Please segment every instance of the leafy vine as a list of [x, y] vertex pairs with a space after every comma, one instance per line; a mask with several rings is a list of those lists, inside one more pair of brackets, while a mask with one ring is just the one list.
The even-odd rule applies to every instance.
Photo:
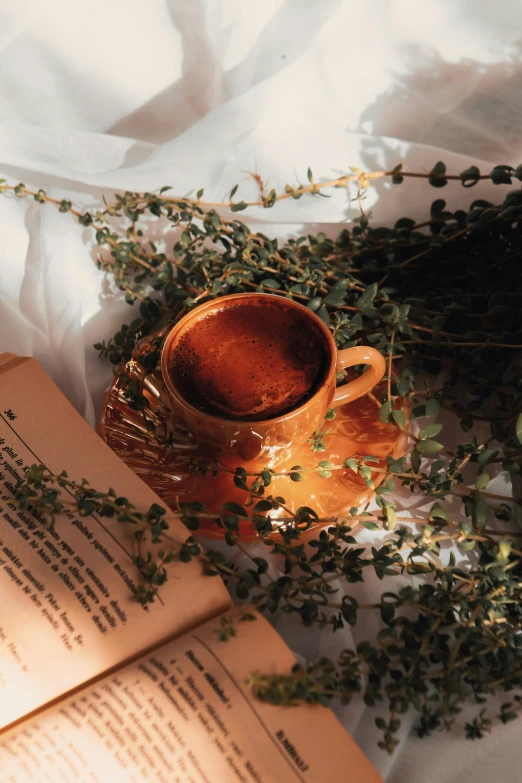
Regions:
[[[226, 503], [213, 515], [199, 502], [186, 503], [168, 514], [159, 505], [141, 513], [113, 491], [104, 493], [35, 465], [17, 490], [16, 502], [50, 524], [68, 501], [82, 514], [95, 512], [133, 527], [138, 547], [136, 564], [144, 580], [136, 599], [147, 605], [167, 579], [169, 562], [199, 558], [206, 574], [222, 576], [236, 596], [265, 612], [298, 613], [304, 624], [335, 629], [359, 623], [360, 612], [380, 612], [382, 627], [376, 639], [343, 651], [337, 660], [324, 658], [279, 677], [253, 672], [250, 683], [260, 698], [277, 703], [348, 701], [361, 692], [366, 704], [388, 712], [375, 718], [384, 750], [394, 751], [402, 714], [412, 708], [418, 712], [418, 731], [422, 736], [453, 725], [465, 701], [473, 698], [479, 706], [477, 717], [464, 727], [471, 740], [489, 731], [495, 718], [484, 705], [492, 693], [520, 691], [522, 684], [522, 498], [497, 492], [493, 483], [500, 474], [515, 488], [521, 474], [522, 444], [521, 328], [522, 190], [510, 190], [497, 205], [476, 198], [467, 210], [451, 211], [443, 199], [435, 200], [424, 223], [402, 218], [392, 227], [374, 227], [365, 211], [333, 239], [322, 232], [279, 242], [251, 229], [234, 216], [224, 217], [218, 210], [236, 213], [252, 205], [270, 208], [283, 199], [322, 194], [329, 188], [354, 188], [358, 203], [375, 180], [388, 177], [396, 186], [411, 178], [423, 178], [436, 189], [455, 179], [468, 189], [485, 179], [502, 186], [522, 179], [522, 167], [496, 166], [486, 175], [475, 166], [451, 175], [441, 161], [428, 173], [404, 171], [400, 164], [391, 170], [367, 173], [355, 169], [337, 179], [317, 182], [309, 169], [307, 185], [287, 186], [280, 194], [255, 175], [260, 197], [254, 201], [235, 200], [237, 187], [224, 203], [204, 202], [202, 190], [193, 199], [168, 195], [169, 191], [118, 194], [98, 212], [80, 212], [68, 201], [2, 181], [0, 191], [53, 204], [94, 230], [98, 263], [137, 312], [115, 335], [95, 348], [113, 363], [129, 403], [139, 410], [145, 404], [142, 389], [126, 370], [136, 344], [162, 326], [165, 332], [178, 318], [202, 301], [225, 294], [254, 290], [295, 298], [317, 313], [330, 328], [339, 348], [368, 343], [383, 353], [388, 367], [384, 387], [373, 397], [380, 420], [408, 431], [409, 447], [405, 456], [377, 466], [371, 455], [334, 464], [322, 459], [311, 469], [327, 481], [335, 471], [354, 471], [375, 491], [375, 509], [353, 508], [350, 513], [321, 520], [311, 506], [291, 511], [283, 497], [270, 494], [274, 476], [305, 482], [308, 472], [296, 465], [284, 475], [267, 469], [255, 474], [238, 465], [233, 481], [245, 494], [244, 504]], [[221, 526], [232, 557], [215, 550], [204, 551], [193, 536], [177, 542], [169, 534], [169, 516], [179, 517], [192, 533], [209, 516]], [[371, 572], [385, 582], [386, 589], [375, 604], [358, 604], [351, 587]], [[424, 499], [427, 509], [416, 516], [399, 510], [394, 492], [401, 487]], [[245, 520], [253, 526], [268, 557], [251, 556], [238, 531]], [[161, 338], [153, 338], [138, 357], [145, 375], [158, 367]], [[515, 692], [502, 706], [496, 718], [504, 723], [519, 717], [522, 697]], [[169, 229], [161, 243], [147, 239], [147, 220], [152, 216], [165, 222]], [[384, 534], [384, 540], [369, 548], [356, 542], [358, 527]], [[324, 452], [328, 427], [311, 437], [311, 448]], [[216, 474], [223, 466], [193, 463], [192, 469]], [[232, 555], [240, 550], [250, 563], [239, 571]], [[325, 524], [318, 534], [308, 528], [318, 521]], [[269, 565], [274, 562], [281, 567], [275, 576]], [[223, 639], [234, 632], [223, 627]]]

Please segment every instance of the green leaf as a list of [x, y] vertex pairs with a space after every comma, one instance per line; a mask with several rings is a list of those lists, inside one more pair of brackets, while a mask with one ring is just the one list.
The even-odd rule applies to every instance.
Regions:
[[442, 187], [446, 185], [448, 181], [445, 176], [446, 172], [446, 168], [445, 164], [441, 160], [435, 164], [429, 175], [429, 183], [434, 187]]
[[312, 599], [304, 601], [299, 611], [302, 621], [305, 626], [310, 626], [317, 619], [318, 613], [318, 607], [316, 601]]
[[497, 185], [502, 184], [511, 184], [512, 180], [512, 174], [510, 173], [514, 171], [513, 167], [502, 165], [497, 165], [492, 170], [489, 175], [492, 182]]
[[445, 508], [437, 501], [431, 508], [428, 517], [429, 520], [432, 521], [437, 519], [445, 521], [449, 521], [450, 519], [449, 515]]
[[359, 473], [363, 478], [364, 479], [371, 479], [372, 475], [371, 469], [365, 465], [361, 465], [359, 468]]
[[404, 472], [404, 467], [401, 461], [395, 459], [389, 454], [386, 459], [387, 465], [388, 470], [393, 474], [398, 474]]
[[422, 440], [432, 438], [439, 434], [443, 427], [443, 424], [433, 423], [427, 425], [420, 430], [418, 437]]
[[434, 398], [430, 398], [427, 402], [425, 406], [425, 415], [429, 417], [435, 416], [439, 413], [440, 409], [440, 405], [438, 401]]
[[276, 280], [272, 278], [266, 278], [261, 281], [260, 285], [266, 288], [279, 289], [280, 285], [279, 281]]
[[484, 466], [495, 460], [499, 452], [498, 449], [486, 449], [479, 454], [477, 458], [478, 463], [482, 466]]
[[239, 599], [244, 600], [248, 598], [249, 594], [249, 590], [247, 586], [242, 581], [238, 581], [235, 589], [236, 595]]
[[406, 423], [406, 419], [405, 414], [403, 410], [393, 410], [392, 415], [393, 419], [398, 427], [402, 430], [404, 430]]
[[307, 171], [307, 177], [309, 182], [312, 183], [313, 183], [313, 176], [311, 168], [309, 167]]
[[305, 506], [298, 508], [295, 513], [296, 517], [301, 521], [312, 521], [318, 519], [318, 515], [312, 508]]
[[271, 484], [272, 476], [271, 472], [268, 470], [263, 470], [260, 475], [262, 480], [265, 487], [270, 485]]
[[270, 208], [276, 203], [277, 199], [277, 192], [276, 190], [272, 188], [269, 192], [268, 196], [264, 197], [263, 200], [263, 204], [264, 208]]
[[486, 526], [489, 516], [489, 507], [487, 503], [482, 499], [478, 499], [474, 504], [473, 508], [472, 517], [475, 528], [482, 530]]
[[385, 424], [389, 423], [391, 415], [392, 408], [391, 401], [388, 400], [379, 408], [378, 417], [381, 423]]
[[358, 472], [358, 468], [357, 461], [353, 458], [349, 458], [345, 460], [344, 465], [347, 468], [351, 470], [355, 473], [357, 474]]
[[424, 455], [429, 455], [437, 453], [444, 448], [443, 444], [433, 440], [429, 439], [418, 442], [415, 447], [416, 451]]
[[471, 187], [475, 185], [480, 179], [480, 170], [476, 166], [472, 166], [460, 173], [461, 182], [464, 187]]
[[460, 522], [459, 528], [461, 533], [465, 536], [467, 536], [472, 532], [473, 528], [472, 524], [468, 521], [464, 520]]
[[415, 225], [415, 221], [409, 218], [401, 218], [395, 222], [394, 227], [395, 230], [405, 230], [409, 232], [413, 229]]
[[377, 293], [378, 288], [377, 283], [373, 283], [368, 286], [359, 298], [356, 303], [358, 309], [362, 309], [372, 303]]
[[400, 173], [402, 169], [402, 163], [400, 163], [392, 169], [392, 184], [397, 185], [401, 184], [402, 183], [404, 178], [402, 177]]
[[333, 307], [339, 307], [344, 304], [347, 292], [339, 289], [336, 289], [326, 296], [323, 300], [324, 304], [329, 305]]
[[390, 506], [386, 506], [385, 511], [386, 517], [386, 521], [384, 524], [384, 528], [388, 531], [392, 530], [396, 522], [396, 512], [394, 508]]
[[411, 467], [414, 473], [418, 474], [419, 471], [421, 466], [421, 458], [420, 454], [416, 451], [411, 452]]
[[477, 475], [475, 482], [475, 486], [477, 490], [484, 490], [487, 485], [491, 479], [487, 473], [482, 473]]
[[395, 613], [395, 608], [392, 604], [382, 603], [380, 606], [380, 612], [382, 621], [386, 624], [390, 624], [394, 617]]
[[512, 711], [503, 711], [501, 715], [501, 719], [503, 724], [505, 724], [514, 720], [518, 719], [518, 714]]
[[325, 305], [323, 304], [317, 311], [317, 315], [329, 328], [331, 324], [331, 322], [330, 315]]
[[229, 209], [233, 212], [237, 212], [245, 210], [248, 206], [247, 202], [242, 201], [234, 204]]
[[[234, 514], [222, 514], [221, 517], [221, 522], [228, 534], [238, 532], [239, 528], [239, 519], [238, 515]], [[230, 536], [227, 539], [227, 535], [225, 533], [225, 540], [230, 544], [235, 542], [235, 538]]]
[[183, 516], [183, 522], [189, 530], [196, 530], [200, 527], [200, 522], [198, 517], [190, 516]]
[[366, 528], [366, 529], [370, 531], [374, 531], [379, 530], [379, 527], [374, 522], [370, 521], [366, 521], [362, 518], [359, 519], [359, 520], [362, 526]]
[[321, 307], [322, 302], [322, 298], [320, 297], [313, 297], [307, 304], [307, 308], [315, 312]]

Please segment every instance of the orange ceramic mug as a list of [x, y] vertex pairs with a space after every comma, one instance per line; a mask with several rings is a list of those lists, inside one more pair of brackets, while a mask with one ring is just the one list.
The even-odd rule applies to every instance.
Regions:
[[[271, 294], [248, 293], [220, 297], [197, 307], [181, 319], [168, 334], [162, 351], [161, 371], [173, 408], [200, 444], [218, 459], [226, 455], [238, 462], [273, 467], [289, 458], [322, 425], [327, 409], [353, 401], [370, 391], [384, 377], [385, 360], [377, 350], [364, 346], [338, 350], [329, 329], [315, 313], [292, 300]], [[356, 365], [369, 365], [362, 375], [336, 388], [336, 376], [339, 371]]]

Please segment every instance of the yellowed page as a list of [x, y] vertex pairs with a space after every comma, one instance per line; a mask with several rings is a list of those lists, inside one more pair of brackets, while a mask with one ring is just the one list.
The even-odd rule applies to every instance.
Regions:
[[245, 684], [247, 676], [254, 670], [287, 673], [295, 661], [290, 651], [266, 621], [259, 617], [255, 622], [236, 622], [236, 636], [223, 643], [216, 638], [219, 621], [215, 619], [92, 687], [0, 738], [0, 770], [8, 783], [34, 783], [38, 781], [63, 781], [67, 783], [143, 783], [312, 783], [382, 783], [381, 778], [344, 730], [330, 710], [319, 706], [277, 707], [256, 701]]
[[[140, 577], [131, 559], [134, 551], [133, 533], [115, 521], [94, 515], [80, 518], [72, 512], [57, 518], [53, 533], [35, 522], [29, 513], [19, 512], [11, 501], [14, 487], [28, 465], [43, 462], [54, 474], [66, 469], [70, 477], [78, 481], [85, 477], [95, 489], [106, 490], [110, 487], [133, 502], [140, 511], [160, 500], [112, 452], [75, 411], [35, 360], [17, 363], [12, 354], [0, 358], [0, 727], [155, 643], [193, 627], [231, 606], [229, 596], [219, 579], [202, 576], [200, 563], [170, 565], [168, 580], [155, 603], [145, 609], [132, 598]], [[189, 534], [182, 524], [171, 520], [171, 534], [182, 542]]]

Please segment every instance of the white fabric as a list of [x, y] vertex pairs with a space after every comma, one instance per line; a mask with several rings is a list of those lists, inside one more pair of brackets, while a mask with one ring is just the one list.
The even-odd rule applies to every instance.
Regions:
[[[54, 197], [67, 197], [80, 206], [99, 203], [102, 192], [117, 189], [153, 189], [169, 183], [180, 196], [204, 187], [205, 197], [220, 200], [239, 182], [241, 198], [253, 197], [256, 188], [244, 172], [256, 170], [275, 187], [304, 180], [309, 165], [316, 177], [329, 178], [355, 165], [370, 171], [403, 162], [408, 170], [428, 170], [441, 158], [454, 173], [473, 162], [518, 164], [522, 158], [519, 37], [522, 24], [522, 5], [514, 0], [365, 0], [265, 0], [261, 3], [229, 0], [91, 0], [87, 3], [0, 0], [0, 175], [46, 188]], [[112, 371], [90, 347], [132, 316], [129, 308], [94, 265], [91, 234], [50, 206], [0, 197], [0, 349], [36, 356], [91, 425]], [[462, 730], [421, 741], [407, 735], [391, 760], [375, 747], [374, 711], [355, 703], [339, 712], [347, 728], [390, 782], [485, 783], [494, 775], [507, 780], [522, 763], [516, 722], [475, 744], [463, 741]], [[344, 191], [333, 191], [331, 199], [311, 198], [285, 202], [271, 211], [251, 210], [241, 216], [279, 237], [302, 229], [302, 224], [337, 224], [354, 214]], [[467, 204], [480, 193], [452, 185], [435, 192], [424, 182], [412, 181], [398, 188], [381, 182], [369, 198], [376, 220], [385, 223], [405, 214], [424, 217], [430, 199], [443, 196], [452, 206]], [[279, 626], [294, 649], [309, 657], [350, 642], [351, 634], [315, 633], [297, 626]], [[480, 195], [498, 199], [506, 188], [483, 185]], [[357, 639], [374, 631], [377, 618], [370, 617]], [[382, 586], [367, 584], [363, 594], [371, 600]]]

